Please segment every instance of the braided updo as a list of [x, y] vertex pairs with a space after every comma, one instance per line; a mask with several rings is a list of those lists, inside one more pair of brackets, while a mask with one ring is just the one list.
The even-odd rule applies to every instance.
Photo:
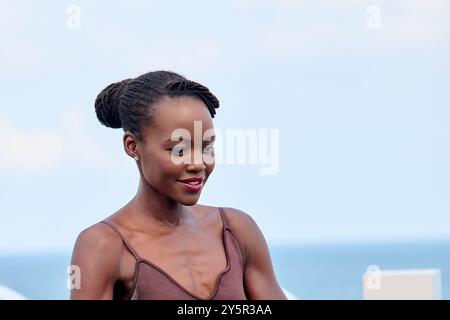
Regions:
[[142, 123], [152, 123], [153, 107], [164, 97], [169, 97], [190, 96], [199, 98], [205, 103], [212, 117], [216, 114], [216, 110], [219, 106], [219, 100], [210, 92], [208, 88], [198, 83], [191, 81], [176, 73], [168, 71], [156, 71], [143, 74], [136, 78], [127, 79], [122, 81], [111, 84], [101, 91], [97, 97], [95, 103], [95, 111], [100, 123], [108, 127], [115, 128], [123, 128], [124, 131], [129, 131], [136, 135], [139, 140], [143, 139], [141, 128]]

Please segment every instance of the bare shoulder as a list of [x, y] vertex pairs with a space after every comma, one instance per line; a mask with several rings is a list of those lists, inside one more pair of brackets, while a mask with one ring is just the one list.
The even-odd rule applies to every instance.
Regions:
[[118, 234], [110, 227], [103, 223], [97, 223], [80, 232], [75, 243], [75, 248], [80, 246], [91, 249], [89, 251], [101, 250], [102, 251], [107, 250], [107, 252], [114, 252], [120, 250], [122, 241]]
[[112, 298], [114, 284], [117, 280], [120, 273], [120, 265], [122, 254], [122, 243], [121, 239], [116, 232], [106, 225], [101, 223], [97, 223], [85, 229], [79, 234], [75, 243], [72, 255], [71, 265], [76, 266], [81, 273], [81, 288], [72, 288], [71, 293], [71, 299], [108, 299]]
[[82, 265], [86, 263], [92, 264], [94, 263], [100, 265], [108, 264], [113, 266], [117, 266], [119, 265], [122, 252], [122, 241], [120, 237], [112, 228], [105, 224], [101, 223], [97, 223], [80, 232], [77, 238], [73, 249], [72, 258], [72, 264]]
[[224, 208], [231, 228], [244, 250], [245, 255], [244, 260], [245, 269], [244, 274], [244, 284], [247, 298], [252, 300], [261, 299], [269, 300], [278, 299], [287, 299], [277, 281], [274, 271], [268, 246], [264, 236], [257, 224], [250, 214], [238, 209], [232, 208]]
[[257, 225], [255, 221], [251, 216], [251, 215], [239, 209], [227, 207], [223, 207], [224, 210], [230, 224], [230, 227], [238, 232], [240, 231], [244, 232], [246, 230], [253, 229], [258, 226]]
[[265, 240], [263, 235], [257, 224], [251, 215], [239, 209], [227, 207], [223, 207], [226, 216], [230, 227], [234, 235], [237, 239], [243, 251], [245, 261], [247, 261], [254, 251], [259, 249], [261, 246], [265, 246]]
[[[227, 217], [230, 224], [230, 226], [233, 230], [236, 229], [238, 230], [243, 229], [244, 230], [251, 225], [255, 226], [257, 224], [254, 220], [250, 215], [243, 211], [235, 208], [227, 207], [221, 207], [224, 209], [226, 217]], [[219, 211], [219, 207], [205, 205], [197, 204], [196, 205], [200, 212], [210, 213]]]

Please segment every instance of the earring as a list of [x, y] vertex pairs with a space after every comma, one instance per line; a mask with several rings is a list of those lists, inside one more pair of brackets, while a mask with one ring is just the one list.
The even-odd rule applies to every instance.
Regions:
[[138, 155], [135, 155], [133, 158], [137, 161], [139, 161], [139, 159]]

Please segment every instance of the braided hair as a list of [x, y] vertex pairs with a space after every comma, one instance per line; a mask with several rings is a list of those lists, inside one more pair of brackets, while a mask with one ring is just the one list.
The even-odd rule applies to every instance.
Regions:
[[95, 109], [97, 117], [101, 124], [113, 128], [123, 128], [124, 131], [128, 131], [136, 135], [138, 140], [142, 140], [142, 123], [152, 123], [154, 106], [164, 97], [174, 97], [187, 96], [196, 97], [202, 100], [206, 105], [212, 117], [216, 114], [216, 110], [219, 106], [219, 100], [210, 92], [208, 88], [196, 82], [189, 80], [182, 76], [176, 73], [168, 71], [155, 71], [146, 73], [135, 78], [126, 79], [122, 81], [110, 84], [99, 93], [95, 101]]

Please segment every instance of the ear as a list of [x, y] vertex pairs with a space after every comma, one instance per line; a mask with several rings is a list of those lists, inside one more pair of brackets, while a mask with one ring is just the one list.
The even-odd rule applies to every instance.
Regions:
[[138, 148], [138, 141], [136, 135], [128, 131], [126, 131], [123, 136], [123, 144], [125, 152], [131, 157], [133, 157], [140, 156]]

